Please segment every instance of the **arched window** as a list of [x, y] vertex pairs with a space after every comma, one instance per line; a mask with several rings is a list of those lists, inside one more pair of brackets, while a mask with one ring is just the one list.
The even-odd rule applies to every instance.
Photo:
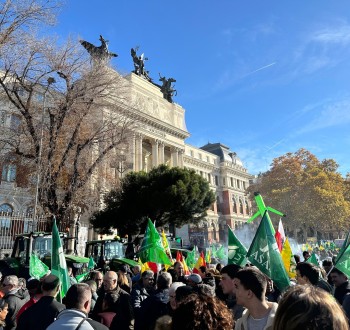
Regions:
[[241, 200], [239, 202], [240, 214], [243, 214], [243, 204]]
[[13, 207], [9, 204], [5, 203], [5, 204], [0, 205], [0, 213], [12, 213], [13, 211]]
[[249, 214], [249, 210], [248, 203], [249, 202], [245, 201], [245, 211], [247, 215]]
[[12, 164], [4, 164], [2, 170], [2, 181], [10, 182], [14, 182], [16, 179], [16, 165]]
[[221, 212], [221, 205], [219, 196], [218, 195], [216, 199], [217, 207], [217, 212]]
[[232, 204], [233, 206], [232, 205], [233, 213], [238, 213], [236, 200], [233, 198], [232, 200]]

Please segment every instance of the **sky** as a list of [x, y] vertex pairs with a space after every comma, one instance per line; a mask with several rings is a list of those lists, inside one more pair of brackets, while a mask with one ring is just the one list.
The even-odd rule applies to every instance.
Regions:
[[350, 170], [350, 2], [346, 0], [328, 1], [323, 0], [291, 1], [250, 0], [246, 1], [229, 0], [211, 1], [205, 0], [149, 1], [129, 0], [67, 0], [57, 19], [57, 25], [47, 32], [56, 34], [64, 39], [71, 37], [88, 41], [98, 46], [100, 34], [109, 41], [109, 50], [120, 55], [111, 62], [120, 72], [127, 73], [133, 71], [133, 64], [129, 49], [139, 46], [139, 53], [144, 53], [148, 60], [144, 66], [156, 83], [160, 74], [176, 79], [175, 88], [178, 92], [173, 101], [184, 108], [187, 128], [191, 135], [185, 142], [197, 147], [218, 142], [226, 145], [237, 154], [251, 175], [267, 171], [274, 158], [305, 148], [320, 160], [332, 158], [339, 164], [339, 171], [345, 176]]

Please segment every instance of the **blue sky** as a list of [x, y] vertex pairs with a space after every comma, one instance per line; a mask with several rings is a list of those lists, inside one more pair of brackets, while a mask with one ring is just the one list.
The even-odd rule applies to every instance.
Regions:
[[238, 154], [251, 174], [257, 174], [267, 170], [273, 158], [305, 148], [321, 159], [334, 158], [340, 166], [339, 170], [344, 176], [350, 169], [350, 2], [345, 0], [329, 1], [318, 0], [298, 1], [245, 1], [223, 0], [214, 2], [205, 0], [147, 1], [106, 0], [102, 1], [82, 0], [67, 0], [52, 31], [64, 38], [71, 36], [99, 45], [99, 34], [109, 41], [109, 50], [120, 55], [111, 62], [117, 69], [125, 73], [134, 69], [129, 49], [136, 46], [149, 58], [145, 66], [154, 80], [158, 80], [158, 73], [177, 80], [175, 87], [179, 93], [173, 100], [186, 109], [186, 123], [191, 136], [186, 142], [198, 147], [210, 142], [220, 142], [227, 145]]

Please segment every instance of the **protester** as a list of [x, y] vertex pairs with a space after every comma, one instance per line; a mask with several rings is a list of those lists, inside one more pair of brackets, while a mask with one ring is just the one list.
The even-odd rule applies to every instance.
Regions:
[[4, 330], [5, 328], [6, 323], [5, 322], [6, 316], [8, 312], [8, 305], [5, 299], [0, 299], [0, 330]]
[[171, 316], [173, 312], [176, 308], [177, 307], [176, 302], [176, 291], [179, 287], [184, 286], [185, 286], [185, 284], [181, 282], [174, 282], [176, 283], [172, 283], [169, 289], [169, 313]]
[[60, 282], [58, 277], [54, 275], [50, 274], [43, 279], [41, 286], [42, 293], [42, 297], [38, 301], [23, 312], [18, 319], [17, 330], [25, 330], [29, 329], [44, 330], [54, 321], [59, 313], [60, 312], [65, 309], [65, 305], [62, 304], [55, 300], [60, 288]]
[[234, 279], [238, 271], [243, 268], [239, 266], [234, 264], [230, 264], [222, 268], [221, 273], [222, 277], [220, 283], [223, 293], [228, 296], [226, 303], [228, 308], [232, 311], [233, 318], [236, 320], [241, 317], [244, 309], [242, 305], [237, 304], [235, 290], [235, 286]]
[[113, 307], [116, 302], [115, 300], [117, 296], [115, 295], [105, 295], [102, 305], [102, 312], [98, 314], [96, 320], [109, 328], [112, 322], [112, 321], [116, 314], [113, 310]]
[[135, 319], [135, 323], [139, 317], [141, 305], [142, 301], [143, 301], [154, 293], [154, 272], [150, 270], [147, 270], [143, 272], [141, 276], [141, 280], [133, 286], [131, 293], [131, 300], [134, 311]]
[[202, 282], [211, 286], [215, 289], [215, 280], [212, 274], [208, 271], [206, 266], [200, 266], [199, 269], [199, 274], [202, 279]]
[[172, 278], [170, 274], [166, 272], [161, 272], [157, 278], [157, 288], [154, 294], [149, 297], [142, 302], [140, 312], [140, 318], [135, 320], [135, 330], [140, 329], [153, 330], [155, 325], [156, 320], [161, 316], [169, 314], [169, 309], [168, 305], [169, 301], [169, 289], [172, 282]]
[[94, 308], [98, 297], [96, 290], [97, 292], [97, 286], [95, 281], [94, 280], [90, 280], [86, 282], [90, 287], [92, 293], [91, 304], [91, 312]]
[[17, 322], [19, 317], [26, 309], [27, 309], [36, 303], [42, 296], [41, 286], [41, 282], [39, 280], [35, 279], [30, 279], [32, 280], [28, 281], [27, 288], [30, 296], [30, 300], [25, 303], [18, 312], [16, 318]]
[[70, 285], [76, 284], [77, 283], [77, 279], [75, 277], [73, 273], [73, 268], [71, 267], [67, 267], [68, 275], [70, 283]]
[[304, 261], [308, 261], [306, 260], [310, 258], [310, 253], [307, 251], [303, 251], [302, 256], [303, 254]]
[[266, 292], [267, 282], [265, 275], [256, 267], [248, 267], [241, 270], [236, 273], [234, 281], [236, 298], [238, 304], [242, 305], [246, 308], [241, 318], [237, 320], [235, 330], [252, 330], [250, 329], [259, 330], [263, 330], [272, 329], [274, 319], [278, 304], [273, 302], [268, 302], [265, 297]]
[[218, 299], [208, 296], [200, 296], [197, 294], [191, 294], [183, 300], [176, 309], [172, 318], [172, 330], [209, 330], [213, 329], [220, 330], [227, 330], [233, 328], [233, 319], [231, 314], [227, 307]]
[[326, 281], [321, 278], [320, 277], [320, 271], [319, 267], [307, 262], [301, 262], [296, 265], [296, 275], [297, 283], [301, 285], [309, 284], [310, 285], [314, 285], [321, 288], [326, 291], [330, 293], [332, 292], [332, 288]]
[[347, 330], [349, 329], [347, 320], [345, 314], [337, 303], [329, 293], [317, 287], [309, 285], [298, 285], [289, 288], [281, 298], [275, 317], [273, 326], [273, 330], [297, 330], [301, 329], [314, 330], [326, 329]]
[[131, 302], [130, 295], [119, 287], [117, 281], [119, 276], [113, 271], [107, 271], [104, 277], [103, 281], [104, 295], [99, 295], [93, 312], [94, 318], [97, 314], [102, 312], [102, 307], [103, 301], [106, 295], [114, 295], [114, 303], [111, 311], [115, 312], [116, 314], [111, 324], [110, 329], [116, 329], [120, 330], [133, 329], [134, 323], [134, 316], [132, 307]]
[[192, 273], [194, 274], [191, 274], [187, 276], [185, 276], [186, 282], [187, 280], [187, 285], [194, 287], [197, 286], [197, 285], [202, 283], [202, 279], [200, 275], [198, 274]]
[[18, 312], [21, 308], [30, 298], [29, 294], [27, 290], [19, 287], [18, 282], [18, 277], [14, 275], [6, 276], [3, 282], [2, 289], [4, 293], [4, 298], [8, 305], [8, 313], [5, 321], [6, 325], [5, 330], [11, 330], [16, 328], [16, 317]]
[[93, 330], [107, 330], [108, 328], [100, 323], [87, 317], [90, 310], [91, 298], [91, 290], [89, 286], [85, 283], [79, 283], [71, 286], [68, 291], [65, 298], [66, 304], [66, 309], [61, 312], [58, 316], [56, 321], [51, 324], [46, 330], [59, 330], [63, 329], [68, 330]]
[[339, 303], [341, 305], [342, 305], [344, 298], [346, 294], [350, 293], [350, 284], [346, 275], [342, 272], [336, 268], [333, 268], [330, 273], [332, 281], [335, 287], [334, 294], [334, 296]]
[[154, 330], [172, 330], [172, 317], [168, 315], [165, 315], [157, 319]]
[[100, 289], [104, 286], [102, 286], [103, 282], [103, 276], [102, 272], [98, 271], [94, 271], [93, 274], [93, 275], [92, 279], [96, 282], [97, 288], [97, 295], [99, 290]]
[[333, 286], [333, 282], [332, 282], [330, 274], [329, 274], [333, 266], [333, 264], [331, 258], [323, 260], [322, 265], [323, 269], [324, 269], [327, 276], [327, 280], [330, 285]]
[[118, 271], [118, 283], [119, 287], [125, 291], [130, 294], [131, 290], [132, 282], [130, 277], [128, 274], [128, 269], [126, 265], [120, 265]]
[[139, 265], [135, 265], [132, 269], [133, 275], [131, 279], [132, 279], [132, 283], [133, 285], [137, 283], [140, 280], [141, 276], [141, 266]]

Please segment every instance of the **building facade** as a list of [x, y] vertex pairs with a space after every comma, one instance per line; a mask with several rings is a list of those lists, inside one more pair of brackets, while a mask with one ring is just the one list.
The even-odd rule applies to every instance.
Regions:
[[[128, 99], [132, 107], [132, 115], [138, 123], [129, 142], [116, 156], [114, 162], [107, 162], [101, 165], [104, 171], [117, 178], [121, 178], [129, 171], [148, 171], [153, 167], [164, 164], [192, 169], [208, 181], [216, 196], [216, 201], [208, 211], [207, 219], [197, 226], [189, 225], [176, 229], [176, 235], [182, 237], [185, 245], [193, 243], [203, 246], [215, 242], [224, 242], [227, 238], [227, 225], [234, 229], [244, 223], [252, 215], [250, 202], [247, 198], [245, 191], [252, 177], [237, 156], [229, 147], [219, 143], [208, 144], [199, 148], [184, 143], [190, 135], [186, 127], [185, 118], [185, 110], [178, 104], [172, 103], [165, 99], [159, 87], [131, 72], [131, 74], [125, 77], [125, 83], [128, 87]], [[17, 183], [18, 172], [24, 170], [15, 167], [2, 159], [0, 163], [2, 171], [0, 186], [0, 213], [32, 214], [34, 205], [33, 191], [24, 186]], [[10, 108], [2, 107], [0, 114], [0, 125], [12, 125], [13, 115]], [[88, 227], [88, 215], [81, 217], [82, 224]]]

